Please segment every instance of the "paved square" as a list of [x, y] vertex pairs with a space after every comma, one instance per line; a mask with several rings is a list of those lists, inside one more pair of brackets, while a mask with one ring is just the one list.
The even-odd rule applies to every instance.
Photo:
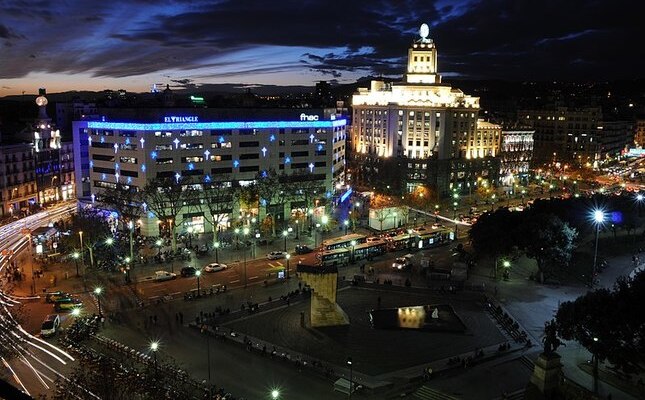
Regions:
[[[300, 327], [300, 314], [303, 310], [308, 318], [309, 301], [225, 324], [230, 328], [237, 331], [336, 365], [343, 365], [348, 355], [352, 357], [357, 371], [374, 376], [473, 351], [478, 348], [505, 342], [505, 338], [486, 313], [480, 301], [462, 299], [460, 294], [448, 295], [408, 293], [404, 291], [375, 290], [357, 287], [351, 287], [338, 292], [338, 302], [350, 319], [350, 326], [313, 329]], [[428, 332], [413, 330], [388, 330], [372, 329], [368, 312], [377, 307], [377, 297], [381, 297], [381, 308], [387, 308], [433, 304], [450, 304], [467, 328], [465, 333]], [[464, 297], [475, 297], [465, 293]]]

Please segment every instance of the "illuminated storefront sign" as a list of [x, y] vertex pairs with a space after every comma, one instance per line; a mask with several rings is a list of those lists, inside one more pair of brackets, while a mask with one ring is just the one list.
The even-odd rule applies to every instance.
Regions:
[[199, 120], [198, 116], [167, 116], [165, 117], [164, 118], [164, 122], [167, 123], [176, 123], [195, 122], [199, 122]]
[[302, 113], [301, 115], [300, 113], [300, 120], [303, 121], [317, 121], [319, 120], [319, 116], [317, 115], [310, 115]]
[[142, 131], [179, 130], [184, 129], [225, 130], [234, 129], [257, 129], [280, 128], [329, 128], [345, 126], [347, 122], [345, 119], [330, 121], [266, 121], [244, 122], [184, 122], [162, 123], [139, 123], [88, 121], [86, 126], [91, 129], [137, 130]]

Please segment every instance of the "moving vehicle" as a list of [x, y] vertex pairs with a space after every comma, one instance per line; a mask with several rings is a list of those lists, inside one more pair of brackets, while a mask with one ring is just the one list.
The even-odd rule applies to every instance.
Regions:
[[71, 296], [70, 294], [62, 291], [56, 291], [54, 292], [50, 292], [46, 293], [46, 297], [45, 299], [46, 303], [53, 303], [60, 299], [65, 298], [70, 298]]
[[177, 275], [174, 273], [169, 272], [165, 271], [156, 271], [154, 275], [153, 279], [158, 282], [163, 281], [175, 279]]
[[286, 257], [287, 253], [282, 251], [273, 251], [266, 255], [267, 259], [272, 260], [281, 259]]
[[412, 257], [414, 257], [410, 254], [395, 259], [394, 263], [392, 264], [392, 268], [396, 270], [401, 270], [406, 269], [412, 266]]
[[71, 309], [82, 307], [83, 303], [78, 299], [73, 298], [69, 298], [67, 299], [62, 299], [59, 301], [55, 303], [54, 307], [57, 312], [73, 310]]
[[299, 255], [304, 254], [310, 253], [314, 250], [309, 247], [305, 245], [297, 245], [295, 248], [295, 253]]
[[222, 264], [218, 263], [213, 263], [209, 264], [203, 268], [204, 271], [209, 273], [216, 272], [228, 269], [228, 267], [226, 264]]
[[55, 335], [60, 325], [60, 318], [58, 314], [49, 314], [45, 319], [41, 327], [41, 337], [49, 337]]
[[186, 267], [181, 268], [180, 275], [183, 277], [187, 277], [194, 276], [196, 273], [196, 268], [190, 266], [186, 266]]

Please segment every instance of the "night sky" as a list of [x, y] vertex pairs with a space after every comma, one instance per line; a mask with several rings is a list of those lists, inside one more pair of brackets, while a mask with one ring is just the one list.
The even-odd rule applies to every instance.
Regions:
[[479, 79], [538, 80], [606, 80], [644, 77], [645, 56], [638, 1], [609, 0], [591, 1], [565, 0], [456, 0], [340, 1], [318, 0], [276, 1], [262, 0], [164, 1], [142, 0], [20, 1], [0, 0], [0, 95], [36, 92], [42, 85], [50, 91], [120, 89], [147, 91], [152, 83], [170, 83], [176, 87], [194, 87], [206, 83], [309, 85], [318, 80], [334, 80], [345, 84], [367, 75], [402, 76], [407, 49], [422, 22], [428, 23], [439, 52], [439, 69], [444, 76]]

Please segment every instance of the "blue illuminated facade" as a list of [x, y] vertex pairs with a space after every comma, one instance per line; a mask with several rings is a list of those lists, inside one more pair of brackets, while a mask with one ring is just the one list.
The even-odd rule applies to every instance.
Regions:
[[[151, 180], [157, 178], [168, 178], [179, 181], [182, 176], [197, 185], [208, 185], [221, 182], [233, 186], [247, 185], [269, 170], [275, 170], [278, 174], [295, 175], [300, 179], [318, 185], [321, 200], [334, 189], [335, 185], [344, 180], [345, 159], [346, 119], [336, 115], [336, 109], [297, 110], [285, 109], [142, 109], [105, 109], [106, 115], [95, 121], [78, 121], [73, 124], [77, 152], [87, 152], [87, 170], [77, 178], [78, 197], [99, 196], [100, 192], [119, 183], [141, 189]], [[197, 213], [187, 211], [177, 224], [191, 225], [196, 232], [212, 230]], [[293, 202], [268, 211], [275, 217], [277, 222], [288, 220], [300, 205]], [[157, 221], [148, 217], [143, 223], [142, 231], [152, 235], [156, 234]], [[251, 214], [263, 212], [250, 210]]]

